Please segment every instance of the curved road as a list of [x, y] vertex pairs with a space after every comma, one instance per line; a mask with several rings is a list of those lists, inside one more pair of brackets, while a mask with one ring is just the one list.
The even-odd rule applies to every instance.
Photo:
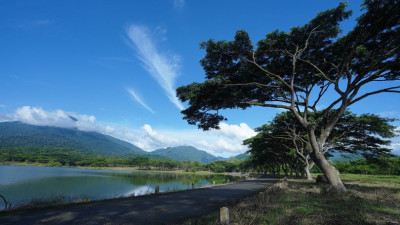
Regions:
[[260, 178], [255, 180], [249, 180], [237, 183], [209, 188], [200, 189], [147, 196], [129, 198], [98, 201], [47, 208], [5, 213], [0, 214], [0, 225], [54, 224], [79, 224], [102, 225], [127, 224], [139, 225], [144, 224], [148, 225], [155, 224], [171, 224], [178, 223], [189, 218], [206, 215], [216, 211], [220, 207], [239, 199], [256, 193], [277, 181], [277, 178]]

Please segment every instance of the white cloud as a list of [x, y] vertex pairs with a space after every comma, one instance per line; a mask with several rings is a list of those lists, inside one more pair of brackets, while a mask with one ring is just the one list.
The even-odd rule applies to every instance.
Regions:
[[222, 133], [228, 137], [240, 139], [246, 139], [256, 135], [257, 133], [252, 129], [245, 123], [241, 123], [240, 125], [230, 125], [225, 123], [221, 123], [220, 126], [220, 132]]
[[[391, 143], [390, 147], [392, 150], [393, 148], [392, 153], [400, 156], [400, 137], [398, 136], [397, 137], [393, 138]], [[400, 126], [397, 126], [395, 130], [398, 133], [396, 134], [399, 135], [400, 131]]]
[[46, 111], [39, 107], [24, 106], [19, 108], [11, 115], [7, 115], [6, 121], [20, 121], [24, 123], [35, 125], [44, 126], [53, 126], [67, 128], [75, 128], [84, 131], [96, 131], [102, 133], [109, 133], [113, 131], [113, 128], [108, 126], [104, 126], [97, 123], [95, 117], [87, 115], [70, 112], [66, 112], [62, 110]]
[[173, 137], [161, 134], [156, 131], [154, 131], [152, 127], [150, 125], [146, 124], [142, 127], [142, 128], [154, 142], [160, 146], [166, 147], [169, 146], [175, 146], [183, 142], [178, 139], [174, 138]]
[[246, 124], [232, 125], [225, 123], [220, 124], [221, 130], [202, 131], [195, 128], [185, 129], [155, 129], [149, 124], [145, 124], [141, 127], [137, 128], [132, 128], [120, 125], [107, 126], [97, 122], [95, 116], [68, 112], [61, 110], [47, 111], [39, 107], [24, 106], [19, 108], [12, 114], [8, 115], [0, 114], [0, 122], [9, 121], [20, 121], [28, 124], [44, 126], [54, 126], [68, 128], [74, 128], [85, 131], [93, 131], [109, 135], [131, 143], [144, 150], [149, 151], [159, 148], [171, 147], [183, 145], [190, 145], [218, 156], [229, 157], [247, 151], [246, 146], [241, 145], [243, 140], [251, 137], [257, 133]]
[[226, 157], [232, 156], [247, 151], [247, 147], [242, 145], [243, 140], [252, 137], [257, 133], [246, 124], [242, 123], [239, 125], [230, 125], [226, 123], [220, 123], [221, 130], [216, 130], [204, 131], [196, 129], [178, 130], [164, 130], [158, 131], [158, 134], [161, 134], [165, 136], [175, 138], [180, 145], [190, 145], [215, 155]]
[[[231, 139], [229, 143], [226, 139], [218, 138], [220, 139], [214, 140], [212, 140], [211, 144], [210, 142], [206, 140], [202, 140], [195, 143], [194, 146], [195, 146], [200, 149], [206, 149], [212, 153], [212, 154], [217, 155], [229, 156], [239, 154], [244, 152], [247, 150], [245, 146], [241, 145], [240, 140], [237, 140], [232, 142], [232, 140]], [[226, 154], [229, 153], [231, 154]]]
[[397, 155], [400, 156], [400, 142], [396, 142], [398, 143], [392, 143], [391, 148], [393, 149], [392, 152], [392, 153]]
[[179, 65], [179, 57], [175, 55], [165, 55], [159, 52], [154, 43], [151, 37], [149, 30], [145, 26], [130, 25], [126, 31], [128, 36], [135, 49], [139, 59], [144, 63], [144, 67], [147, 71], [158, 83], [162, 87], [166, 93], [169, 99], [178, 109], [183, 110], [184, 108], [176, 96], [174, 85], [175, 80], [178, 75]]
[[6, 108], [6, 105], [2, 104], [0, 104], [0, 108]]
[[133, 89], [127, 89], [128, 93], [132, 96], [135, 101], [136, 101], [146, 109], [152, 113], [154, 114], [154, 111], [145, 103], [144, 102], [134, 91]]
[[[134, 144], [142, 149], [150, 151], [159, 148], [163, 148], [173, 146], [188, 145], [193, 146], [201, 150], [204, 150], [214, 155], [228, 157], [242, 153], [247, 151], [247, 147], [242, 145], [243, 140], [252, 136], [249, 134], [256, 134], [252, 129], [248, 130], [248, 126], [245, 124], [240, 124], [243, 126], [235, 125], [230, 125], [226, 124], [223, 130], [202, 131], [197, 129], [171, 130], [155, 130], [149, 124], [145, 124], [140, 130], [125, 127], [123, 128], [115, 128], [116, 132], [111, 133], [111, 135]], [[233, 131], [227, 132], [229, 128], [233, 128]]]

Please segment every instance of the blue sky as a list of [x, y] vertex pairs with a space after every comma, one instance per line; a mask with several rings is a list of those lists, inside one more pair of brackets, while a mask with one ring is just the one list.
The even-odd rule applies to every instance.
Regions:
[[[203, 1], [171, 0], [127, 1], [118, 0], [68, 1], [31, 0], [27, 1], [0, 1], [0, 120], [20, 120], [31, 124], [64, 126], [97, 131], [115, 136], [131, 142], [146, 150], [182, 144], [193, 145], [216, 155], [229, 156], [246, 151], [240, 144], [242, 140], [255, 134], [252, 129], [269, 121], [279, 110], [274, 109], [254, 108], [245, 111], [235, 110], [225, 112], [228, 119], [220, 131], [202, 132], [184, 122], [179, 111], [187, 106], [178, 101], [174, 92], [176, 87], [204, 79], [204, 73], [199, 63], [205, 52], [199, 48], [199, 43], [210, 39], [221, 40], [231, 40], [238, 29], [248, 31], [254, 43], [275, 29], [287, 30], [291, 27], [305, 24], [319, 12], [336, 6], [340, 1], [260, 1], [207, 0]], [[399, 96], [386, 94], [371, 97], [350, 108], [357, 113], [375, 113], [400, 119], [400, 101], [393, 101]], [[354, 19], [360, 14], [360, 1], [350, 1], [349, 8], [353, 10], [353, 16], [342, 24], [342, 30], [349, 30], [355, 23]], [[400, 141], [396, 138], [393, 147], [400, 151]], [[79, 119], [78, 123], [67, 118], [71, 115]]]

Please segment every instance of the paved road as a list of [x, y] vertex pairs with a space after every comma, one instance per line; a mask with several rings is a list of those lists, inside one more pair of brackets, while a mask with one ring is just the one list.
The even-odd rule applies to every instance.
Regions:
[[78, 225], [83, 224], [93, 225], [118, 224], [148, 225], [155, 224], [174, 224], [189, 218], [206, 215], [211, 213], [227, 203], [231, 202], [255, 193], [276, 182], [276, 178], [260, 178], [222, 186], [186, 191], [156, 195], [119, 199], [108, 200], [61, 206], [50, 208], [29, 210], [4, 214], [0, 214], [0, 225], [56, 224], [74, 224]]

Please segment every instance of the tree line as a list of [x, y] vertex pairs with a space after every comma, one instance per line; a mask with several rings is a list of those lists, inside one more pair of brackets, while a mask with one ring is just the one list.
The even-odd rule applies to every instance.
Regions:
[[[274, 174], [282, 170], [287, 175], [293, 171], [299, 176], [305, 176], [308, 180], [312, 179], [310, 171], [315, 166], [311, 153], [312, 152], [310, 140], [307, 132], [289, 111], [277, 114], [271, 122], [255, 129], [259, 133], [251, 138], [244, 140], [244, 144], [248, 146], [251, 155], [252, 163], [258, 170]], [[387, 147], [391, 143], [390, 139], [396, 135], [396, 126], [390, 124], [395, 119], [384, 118], [374, 114], [368, 114], [356, 115], [347, 110], [332, 131], [323, 148], [324, 155], [328, 158], [334, 153], [349, 153], [362, 156], [370, 162], [392, 157], [391, 150]], [[345, 170], [342, 165], [338, 171], [344, 172]], [[324, 124], [324, 121], [319, 122]]]
[[59, 167], [63, 166], [76, 167], [134, 167], [141, 170], [150, 170], [167, 171], [180, 170], [188, 172], [207, 171], [219, 173], [226, 172], [242, 172], [249, 171], [250, 166], [250, 162], [242, 160], [233, 159], [224, 161], [217, 161], [206, 164], [195, 161], [178, 161], [166, 158], [153, 158], [146, 156], [129, 156], [124, 157], [112, 156], [107, 156], [80, 152], [73, 149], [62, 147], [24, 147], [0, 147], [0, 163], [14, 162], [35, 163], [40, 163], [49, 166], [55, 166]]
[[[118, 157], [106, 156], [82, 153], [75, 150], [66, 148], [32, 147], [16, 147], [10, 148], [0, 147], [0, 163], [18, 162], [33, 163], [39, 163], [56, 167], [64, 166], [75, 167], [132, 167], [143, 170], [173, 171], [177, 170], [189, 172], [208, 171], [217, 173], [230, 172], [279, 174], [289, 176], [306, 177], [304, 166], [300, 161], [296, 161], [296, 157], [294, 152], [290, 153], [283, 151], [275, 151], [284, 153], [281, 157], [292, 157], [292, 159], [280, 160], [275, 160], [278, 158], [264, 157], [260, 157], [256, 154], [252, 154], [249, 158], [242, 160], [235, 159], [220, 161], [215, 161], [207, 164], [198, 162], [188, 161], [177, 161], [165, 158], [156, 159], [143, 156], [127, 157]], [[377, 158], [367, 158], [346, 162], [337, 162], [332, 164], [342, 173], [364, 174], [387, 175], [400, 175], [400, 157], [388, 157], [381, 155]], [[322, 172], [316, 167], [311, 167], [310, 172], [318, 173]], [[264, 161], [270, 158], [271, 160], [264, 162]]]

